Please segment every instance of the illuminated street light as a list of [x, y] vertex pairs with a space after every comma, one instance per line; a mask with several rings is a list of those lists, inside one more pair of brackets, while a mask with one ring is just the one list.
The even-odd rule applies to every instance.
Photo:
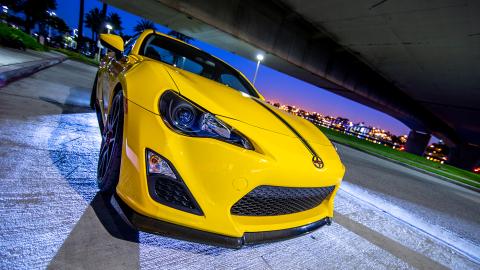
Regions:
[[108, 34], [110, 34], [110, 32], [113, 28], [110, 24], [106, 24], [106, 29], [107, 27]]
[[1, 20], [3, 23], [7, 23], [7, 20], [9, 8], [7, 6], [3, 5], [4, 6], [0, 6], [2, 7]]
[[260, 53], [259, 54], [258, 53], [256, 57], [257, 61], [257, 64], [253, 80], [253, 86], [255, 83], [258, 72], [261, 61], [264, 59], [264, 55]]

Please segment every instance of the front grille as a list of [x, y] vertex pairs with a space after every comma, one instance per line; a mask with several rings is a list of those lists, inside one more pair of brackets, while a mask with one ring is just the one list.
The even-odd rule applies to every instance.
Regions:
[[299, 212], [311, 209], [321, 204], [323, 200], [327, 198], [331, 194], [335, 187], [334, 186], [315, 188], [299, 188], [270, 186], [259, 186], [247, 194], [232, 206], [231, 211], [232, 215], [247, 216], [272, 216], [290, 214]]
[[184, 183], [177, 180], [165, 177], [156, 177], [150, 176], [149, 182], [154, 184], [154, 193], [152, 197], [159, 202], [166, 205], [174, 208], [192, 213], [201, 215], [202, 212], [193, 197]]

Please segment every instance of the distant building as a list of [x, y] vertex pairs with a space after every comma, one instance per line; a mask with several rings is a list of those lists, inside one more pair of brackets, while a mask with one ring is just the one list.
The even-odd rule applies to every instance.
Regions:
[[341, 131], [345, 131], [346, 127], [348, 127], [349, 121], [350, 123], [349, 119], [340, 117], [336, 117], [338, 118], [333, 119], [331, 123], [331, 127], [337, 130]]
[[356, 136], [361, 138], [365, 138], [369, 137], [369, 135], [373, 128], [371, 126], [367, 126], [362, 122], [360, 123], [355, 124], [351, 125], [348, 125], [346, 131]]
[[394, 149], [403, 150], [407, 139], [407, 135], [397, 136], [389, 132], [382, 129], [365, 125], [363, 122], [355, 124], [346, 118], [340, 117], [324, 116], [315, 112], [310, 112], [303, 109], [288, 105], [283, 105], [277, 102], [278, 103], [267, 102], [280, 109], [303, 118], [317, 125], [332, 129], [352, 135], [356, 137], [370, 141], [374, 143], [381, 144], [392, 147]]
[[448, 147], [441, 141], [438, 143], [434, 143], [428, 146], [424, 152], [424, 156], [428, 159], [433, 161], [442, 163], [443, 164], [448, 158]]

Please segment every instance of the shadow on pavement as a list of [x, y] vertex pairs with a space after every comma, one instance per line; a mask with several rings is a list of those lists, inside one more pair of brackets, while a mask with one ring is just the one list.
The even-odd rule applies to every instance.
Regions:
[[[98, 136], [98, 127], [91, 124], [93, 119], [97, 120], [93, 114], [81, 114], [93, 111], [82, 103], [82, 96], [88, 97], [89, 95], [75, 91], [71, 91], [64, 103], [45, 97], [41, 97], [42, 100], [58, 106], [63, 110], [55, 127], [52, 131], [48, 143], [50, 157], [60, 173], [69, 185], [83, 200], [89, 204], [50, 263], [49, 269], [98, 269], [102, 268], [121, 269], [139, 269], [139, 233], [123, 221], [110, 202], [110, 197], [97, 192], [96, 181], [96, 168], [99, 147], [97, 139], [92, 136]], [[77, 203], [73, 200], [65, 203]]]
[[69, 94], [66, 99], [63, 103], [53, 98], [45, 96], [40, 96], [39, 99], [46, 102], [59, 106], [62, 110], [61, 114], [84, 113], [93, 112], [89, 105], [90, 94], [90, 90], [76, 87], [69, 88]]
[[139, 247], [138, 232], [125, 223], [112, 206], [110, 202], [110, 196], [106, 196], [102, 194], [98, 193], [93, 199], [55, 256], [50, 263], [49, 269], [99, 269], [103, 268], [116, 269], [139, 269]]

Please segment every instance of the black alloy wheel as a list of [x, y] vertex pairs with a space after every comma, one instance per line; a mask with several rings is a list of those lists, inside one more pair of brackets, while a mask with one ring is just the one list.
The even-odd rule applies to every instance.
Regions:
[[121, 160], [123, 137], [124, 111], [124, 100], [122, 91], [120, 91], [113, 97], [111, 108], [107, 118], [106, 124], [102, 131], [102, 140], [98, 164], [97, 171], [97, 182], [100, 192], [110, 194], [114, 192], [119, 178]]

